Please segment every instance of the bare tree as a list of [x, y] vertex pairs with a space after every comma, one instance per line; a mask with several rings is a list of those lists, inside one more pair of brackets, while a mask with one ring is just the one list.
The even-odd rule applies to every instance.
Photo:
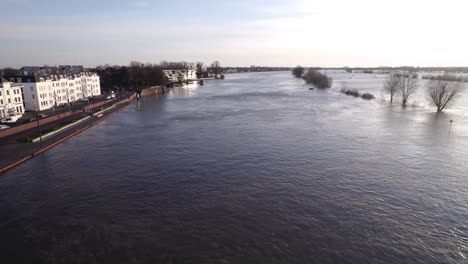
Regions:
[[431, 80], [427, 83], [426, 90], [427, 94], [432, 104], [437, 107], [437, 111], [440, 112], [442, 111], [452, 103], [453, 103], [456, 98], [460, 93], [463, 86], [463, 82], [459, 81], [449, 81], [450, 78], [443, 79], [435, 80]]
[[299, 66], [295, 67], [292, 71], [292, 73], [295, 77], [300, 78], [301, 78], [304, 72], [304, 68], [302, 66]]
[[418, 81], [417, 79], [412, 77], [413, 76], [410, 76], [406, 78], [405, 77], [401, 77], [399, 83], [398, 88], [400, 95], [401, 93], [402, 101], [402, 106], [406, 106], [407, 103], [410, 96], [415, 93], [418, 87]]
[[215, 74], [215, 76], [218, 76], [219, 72], [220, 74], [221, 63], [218, 61], [214, 61], [211, 65], [211, 67], [213, 71]]
[[399, 87], [401, 79], [397, 76], [393, 74], [390, 74], [384, 82], [384, 89], [389, 95], [390, 93], [390, 101], [392, 104], [394, 96], [399, 92]]

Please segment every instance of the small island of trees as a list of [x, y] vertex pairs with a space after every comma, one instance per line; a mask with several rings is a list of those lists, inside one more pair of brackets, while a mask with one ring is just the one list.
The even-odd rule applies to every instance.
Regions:
[[320, 89], [324, 89], [329, 88], [331, 87], [333, 82], [332, 78], [327, 76], [328, 75], [321, 73], [318, 69], [310, 68], [304, 75], [304, 68], [300, 66], [296, 66], [292, 71], [292, 73], [295, 77], [304, 79], [307, 84], [311, 84], [315, 86]]

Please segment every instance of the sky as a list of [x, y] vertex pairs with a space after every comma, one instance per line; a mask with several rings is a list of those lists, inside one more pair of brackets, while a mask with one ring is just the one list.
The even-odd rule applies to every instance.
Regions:
[[197, 1], [173, 0], [168, 1], [150, 0], [0, 0], [0, 67], [20, 67], [26, 65], [43, 65], [78, 64], [90, 67], [107, 64], [126, 65], [131, 61], [158, 63], [163, 60], [212, 63], [216, 59], [224, 66], [292, 66], [296, 65], [330, 67], [351, 66], [468, 66], [468, 30], [467, 26], [468, 1], [464, 0], [395, 0], [391, 1], [365, 0], [210, 0]]

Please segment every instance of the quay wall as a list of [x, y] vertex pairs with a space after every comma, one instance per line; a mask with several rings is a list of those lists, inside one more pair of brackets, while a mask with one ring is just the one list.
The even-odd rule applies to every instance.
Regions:
[[[0, 131], [0, 138], [6, 137], [21, 132], [37, 127], [38, 125], [37, 121], [33, 121], [28, 123]], [[68, 111], [63, 113], [62, 113], [44, 118], [39, 120], [39, 125], [44, 125], [70, 116], [82, 114], [79, 112]], [[117, 105], [127, 103], [131, 101], [135, 98], [134, 94], [126, 98], [121, 100], [115, 103], [116, 99], [112, 100], [107, 100], [95, 103], [84, 107], [84, 110], [91, 110], [113, 102]]]

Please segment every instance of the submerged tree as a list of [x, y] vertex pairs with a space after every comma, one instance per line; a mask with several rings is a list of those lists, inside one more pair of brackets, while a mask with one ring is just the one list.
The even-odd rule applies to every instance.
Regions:
[[399, 85], [401, 80], [402, 79], [397, 76], [393, 74], [390, 74], [384, 82], [384, 89], [390, 96], [390, 101], [392, 104], [394, 96], [399, 92]]
[[306, 82], [306, 83], [315, 85], [316, 87], [321, 89], [330, 88], [332, 85], [333, 79], [324, 74], [314, 69], [309, 69], [307, 73], [303, 76], [303, 78]]
[[292, 74], [297, 78], [301, 78], [304, 72], [304, 68], [302, 66], [298, 66], [296, 67], [292, 70]]
[[415, 93], [418, 87], [418, 81], [417, 79], [412, 77], [412, 76], [407, 77], [409, 78], [401, 77], [400, 79], [398, 87], [399, 92], [402, 98], [402, 105], [406, 107], [408, 100], [411, 95]]
[[428, 96], [432, 104], [437, 107], [437, 111], [440, 112], [442, 111], [452, 103], [453, 103], [456, 98], [460, 93], [463, 86], [463, 81], [448, 81], [453, 78], [448, 77], [436, 80], [431, 80], [427, 83], [426, 90]]

